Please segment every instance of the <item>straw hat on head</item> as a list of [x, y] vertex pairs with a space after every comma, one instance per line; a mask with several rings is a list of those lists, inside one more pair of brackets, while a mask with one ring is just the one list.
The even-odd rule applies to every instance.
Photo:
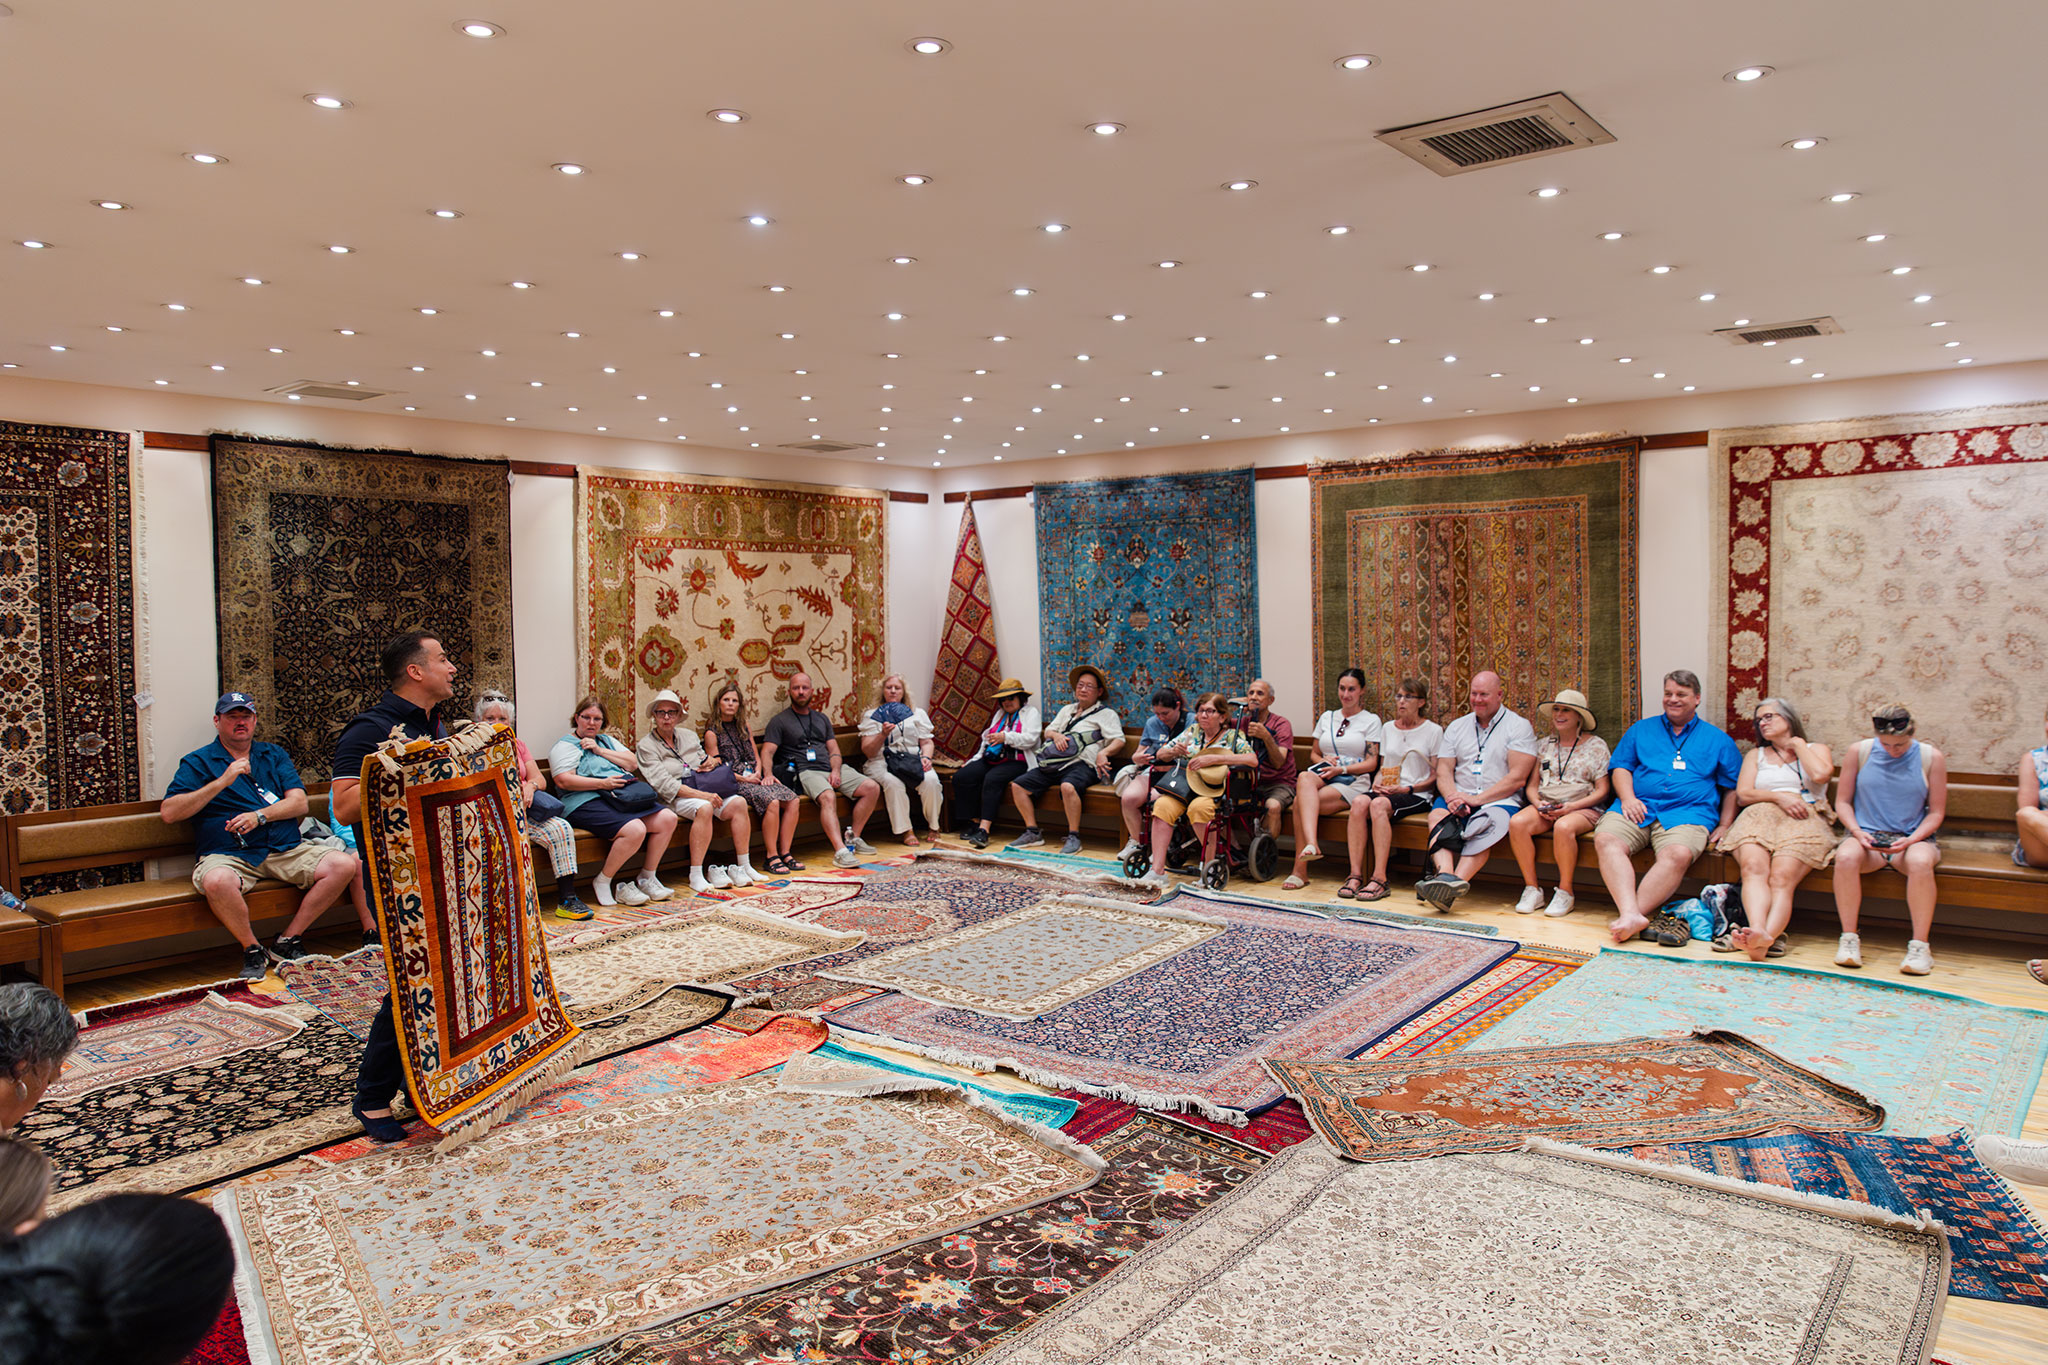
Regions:
[[655, 708], [664, 703], [674, 704], [680, 711], [687, 712], [688, 708], [676, 692], [670, 689], [662, 689], [651, 698], [646, 707], [647, 714], [651, 717]]
[[1097, 683], [1099, 692], [1106, 696], [1110, 689], [1108, 679], [1098, 668], [1091, 664], [1081, 664], [1071, 669], [1068, 680], [1069, 690], [1075, 687], [1082, 676], [1092, 676]]
[[1582, 692], [1572, 689], [1562, 689], [1553, 701], [1541, 704], [1538, 709], [1547, 719], [1553, 716], [1555, 708], [1564, 707], [1577, 713], [1581, 719], [1585, 731], [1591, 733], [1597, 730], [1597, 722], [1587, 703], [1587, 699]]
[[1027, 699], [1032, 693], [1015, 677], [1003, 679], [1000, 686], [992, 695], [992, 699], [998, 702], [1008, 697], [1014, 696]]

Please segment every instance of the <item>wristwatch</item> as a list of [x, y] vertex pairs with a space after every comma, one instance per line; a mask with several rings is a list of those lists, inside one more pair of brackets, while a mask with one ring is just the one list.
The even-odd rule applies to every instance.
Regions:
[[260, 825], [266, 822], [266, 812], [260, 810], [254, 813], [256, 818], [256, 823]]

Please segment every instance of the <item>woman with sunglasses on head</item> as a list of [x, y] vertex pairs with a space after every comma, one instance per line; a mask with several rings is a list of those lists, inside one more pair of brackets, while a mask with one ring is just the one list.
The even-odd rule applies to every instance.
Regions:
[[1934, 872], [1941, 855], [1932, 838], [1945, 818], [1947, 776], [1945, 755], [1915, 739], [1913, 718], [1904, 706], [1892, 705], [1873, 715], [1874, 737], [1857, 742], [1841, 765], [1836, 811], [1846, 835], [1834, 854], [1834, 893], [1842, 931], [1834, 963], [1846, 967], [1862, 967], [1860, 938], [1857, 932], [1864, 875], [1888, 867], [1904, 876], [1912, 935], [1900, 971], [1910, 975], [1931, 973], [1930, 934], [1937, 896]]
[[1747, 953], [1752, 960], [1784, 955], [1783, 937], [1792, 913], [1794, 892], [1808, 872], [1827, 866], [1834, 857], [1836, 838], [1825, 790], [1835, 768], [1828, 747], [1808, 741], [1798, 711], [1784, 698], [1768, 697], [1760, 701], [1753, 716], [1759, 743], [1744, 758], [1735, 799], [1741, 811], [1723, 843], [1723, 851], [1735, 855], [1741, 870], [1742, 901], [1748, 926], [1731, 931], [1729, 945]]
[[[1339, 707], [1320, 715], [1312, 731], [1316, 755], [1314, 763], [1299, 774], [1294, 808], [1296, 852], [1293, 868], [1281, 889], [1301, 889], [1307, 885], [1307, 863], [1321, 857], [1317, 827], [1322, 816], [1335, 813], [1370, 795], [1371, 775], [1378, 769], [1382, 724], [1379, 717], [1364, 707], [1365, 676], [1359, 668], [1346, 668], [1340, 673], [1337, 686]], [[1357, 874], [1362, 849], [1352, 857], [1353, 873], [1338, 894], [1355, 899], [1363, 880]]]

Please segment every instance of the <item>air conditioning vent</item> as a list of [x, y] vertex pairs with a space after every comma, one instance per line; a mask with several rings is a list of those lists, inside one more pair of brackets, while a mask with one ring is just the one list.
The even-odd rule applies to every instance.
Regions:
[[362, 401], [387, 396], [394, 391], [380, 390], [359, 384], [351, 385], [345, 382], [313, 381], [300, 381], [270, 388], [264, 391], [283, 396], [296, 396], [357, 401]]
[[1583, 147], [1611, 143], [1617, 139], [1562, 92], [1423, 124], [1381, 131], [1375, 138], [1417, 161], [1443, 177]]
[[808, 440], [791, 443], [784, 443], [778, 448], [818, 453], [835, 453], [872, 448], [868, 443], [837, 440], [820, 436]]
[[1753, 325], [1716, 330], [1713, 334], [1739, 345], [1759, 345], [1842, 333], [1844, 329], [1831, 317], [1816, 317], [1801, 320]]

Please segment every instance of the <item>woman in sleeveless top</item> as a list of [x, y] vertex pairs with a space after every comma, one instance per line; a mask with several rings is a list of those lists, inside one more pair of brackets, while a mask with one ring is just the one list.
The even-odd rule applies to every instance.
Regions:
[[[1323, 712], [1312, 729], [1316, 762], [1298, 775], [1295, 806], [1296, 852], [1293, 868], [1281, 889], [1301, 889], [1307, 885], [1307, 863], [1321, 857], [1317, 828], [1321, 817], [1346, 809], [1361, 797], [1370, 798], [1371, 775], [1377, 768], [1382, 725], [1379, 717], [1363, 707], [1365, 676], [1357, 667], [1342, 670], [1338, 682], [1339, 709]], [[1356, 875], [1345, 882], [1339, 896], [1355, 898], [1362, 884]]]
[[1781, 938], [1790, 922], [1795, 890], [1808, 871], [1827, 866], [1834, 858], [1836, 837], [1826, 799], [1827, 784], [1834, 767], [1828, 747], [1808, 741], [1798, 711], [1783, 698], [1769, 697], [1759, 703], [1753, 718], [1760, 742], [1744, 759], [1736, 799], [1742, 809], [1722, 847], [1735, 856], [1740, 867], [1747, 926], [1733, 931], [1729, 940], [1755, 960], [1785, 952]]
[[1912, 935], [1900, 970], [1915, 976], [1931, 972], [1930, 934], [1937, 893], [1934, 870], [1941, 857], [1933, 839], [1946, 813], [1946, 759], [1937, 749], [1914, 740], [1914, 722], [1905, 707], [1894, 705], [1873, 716], [1874, 739], [1859, 742], [1844, 758], [1838, 785], [1837, 809], [1846, 837], [1835, 851], [1834, 892], [1842, 931], [1835, 962], [1846, 967], [1862, 966], [1860, 937], [1857, 932], [1864, 875], [1888, 867], [1904, 876]]
[[701, 740], [708, 756], [728, 763], [736, 779], [738, 793], [758, 818], [764, 846], [764, 869], [774, 875], [785, 875], [803, 868], [790, 854], [798, 817], [798, 795], [771, 777], [760, 763], [745, 710], [744, 696], [735, 682], [727, 681], [714, 687], [710, 701], [710, 718]]

